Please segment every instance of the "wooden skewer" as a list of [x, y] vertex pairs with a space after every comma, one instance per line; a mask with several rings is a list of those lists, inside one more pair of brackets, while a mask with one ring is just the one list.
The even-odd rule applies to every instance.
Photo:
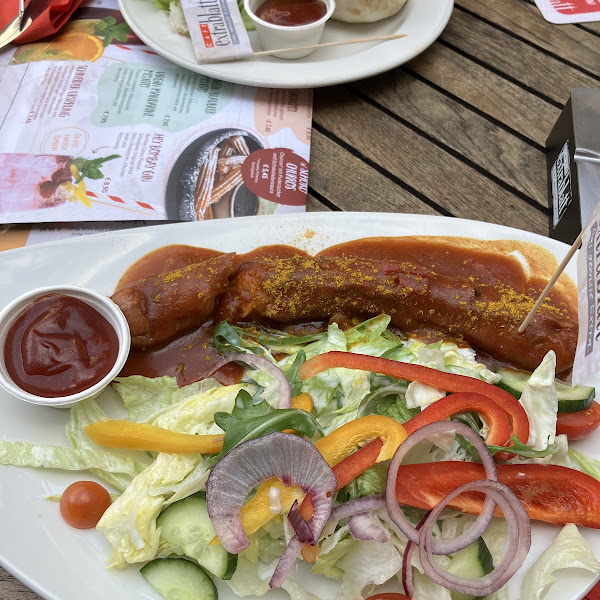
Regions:
[[384, 41], [402, 38], [407, 36], [407, 34], [393, 34], [389, 35], [383, 35], [360, 38], [355, 38], [348, 40], [343, 40], [304, 46], [254, 52], [252, 56], [260, 56], [269, 55], [282, 52], [315, 49], [324, 47], [328, 47], [376, 41]]
[[583, 232], [582, 230], [571, 247], [548, 283], [538, 298], [536, 302], [520, 326], [518, 330], [519, 333], [524, 331], [531, 321], [533, 317], [554, 285], [581, 244]]

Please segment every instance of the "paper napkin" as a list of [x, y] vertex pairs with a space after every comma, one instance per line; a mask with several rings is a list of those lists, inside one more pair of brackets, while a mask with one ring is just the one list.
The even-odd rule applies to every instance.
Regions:
[[[24, 44], [36, 41], [49, 36], [58, 32], [61, 27], [66, 23], [73, 12], [81, 4], [82, 0], [50, 0], [47, 5], [44, 11], [14, 42], [16, 44]], [[4, 27], [18, 14], [19, 8], [19, 4], [18, 0], [0, 0], [0, 30]], [[34, 2], [41, 2], [45, 0], [31, 0]]]

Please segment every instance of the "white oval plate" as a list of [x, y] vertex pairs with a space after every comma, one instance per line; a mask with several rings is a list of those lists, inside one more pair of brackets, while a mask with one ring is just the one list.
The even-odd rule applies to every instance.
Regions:
[[[368, 236], [445, 235], [467, 236], [483, 239], [518, 239], [530, 241], [549, 249], [561, 260], [569, 247], [559, 242], [527, 232], [486, 223], [432, 216], [367, 213], [309, 213], [288, 215], [250, 217], [154, 226], [38, 245], [0, 253], [0, 309], [17, 296], [35, 287], [59, 284], [83, 285], [110, 295], [126, 267], [149, 251], [167, 244], [187, 244], [227, 251], [245, 252], [262, 245], [280, 243], [294, 245], [312, 253], [334, 244]], [[91, 478], [85, 473], [72, 473], [0, 466], [0, 564], [47, 600], [80, 600], [83, 593], [87, 600], [128, 600], [135, 599], [161, 600], [134, 567], [120, 571], [105, 569], [111, 550], [99, 532], [72, 529], [61, 520], [56, 503], [43, 499], [49, 495], [59, 494], [73, 481]], [[28, 405], [13, 398], [0, 390], [0, 437], [8, 440], [67, 445], [64, 433], [67, 411]], [[573, 569], [557, 573], [557, 582], [544, 600], [580, 600], [593, 584], [593, 577], [585, 571]], [[523, 574], [555, 537], [560, 528], [540, 523], [532, 523], [532, 549], [524, 566], [510, 583], [510, 600], [518, 600]], [[336, 586], [320, 575], [302, 578], [302, 585], [327, 600], [335, 598]], [[591, 456], [600, 459], [600, 431], [572, 446]], [[600, 530], [580, 529], [596, 553], [600, 557]], [[226, 585], [219, 585], [220, 600], [232, 600], [236, 598]], [[289, 598], [285, 592], [269, 592], [264, 599]], [[567, 271], [575, 281], [576, 269], [573, 260], [568, 266]]]
[[[175, 33], [169, 27], [167, 13], [158, 9], [151, 0], [119, 0], [119, 6], [124, 18], [134, 32], [146, 45], [165, 58], [179, 65], [202, 74], [225, 81], [260, 87], [289, 88], [303, 88], [327, 86], [361, 79], [384, 72], [407, 62], [422, 52], [436, 40], [446, 26], [453, 8], [453, 0], [409, 0], [397, 15], [373, 24], [348, 24], [335, 21], [328, 21], [321, 42], [327, 42], [400, 33], [406, 33], [408, 37], [390, 41], [363, 43], [319, 49], [305, 58], [288, 60], [265, 56], [212, 64], [198, 64], [189, 38]], [[249, 32], [253, 49], [260, 50], [255, 32]]]

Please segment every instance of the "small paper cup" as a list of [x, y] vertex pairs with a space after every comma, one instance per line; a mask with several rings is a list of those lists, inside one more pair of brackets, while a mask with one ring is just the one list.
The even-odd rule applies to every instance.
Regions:
[[[325, 15], [317, 21], [306, 25], [294, 26], [284, 26], [271, 24], [257, 17], [255, 12], [265, 0], [244, 0], [244, 7], [247, 13], [254, 21], [258, 38], [263, 49], [268, 51], [286, 48], [292, 48], [316, 45], [320, 42], [325, 24], [329, 19], [335, 10], [335, 0], [322, 0], [325, 4], [327, 9]], [[293, 50], [271, 54], [273, 56], [286, 59], [303, 58], [316, 50], [312, 49]]]
[[[131, 340], [129, 326], [120, 308], [109, 298], [91, 289], [77, 286], [60, 285], [38, 288], [26, 293], [9, 303], [0, 313], [0, 386], [11, 395], [28, 403], [53, 407], [68, 407], [80, 401], [100, 393], [118, 374], [126, 362], [129, 353]], [[76, 298], [86, 303], [99, 312], [112, 326], [117, 334], [119, 346], [117, 358], [114, 365], [104, 378], [92, 386], [76, 394], [59, 397], [46, 397], [35, 395], [24, 390], [15, 383], [10, 376], [6, 367], [4, 356], [5, 345], [9, 329], [17, 318], [33, 301], [49, 294], [59, 294]]]

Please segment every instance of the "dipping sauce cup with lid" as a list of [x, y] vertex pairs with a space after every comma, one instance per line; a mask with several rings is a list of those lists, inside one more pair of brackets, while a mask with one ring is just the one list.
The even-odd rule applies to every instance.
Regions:
[[[244, 6], [247, 13], [254, 21], [259, 42], [264, 50], [277, 50], [287, 48], [297, 48], [319, 44], [325, 24], [332, 14], [335, 8], [335, 0], [244, 0]], [[272, 55], [280, 58], [291, 59], [301, 58], [313, 53], [314, 49], [301, 49], [275, 53]]]
[[0, 312], [0, 386], [13, 396], [30, 403], [48, 406], [65, 407], [100, 393], [119, 373], [128, 357], [130, 346], [130, 332], [126, 319], [117, 305], [108, 298], [93, 290], [76, 286], [52, 286], [33, 290], [17, 298]]

